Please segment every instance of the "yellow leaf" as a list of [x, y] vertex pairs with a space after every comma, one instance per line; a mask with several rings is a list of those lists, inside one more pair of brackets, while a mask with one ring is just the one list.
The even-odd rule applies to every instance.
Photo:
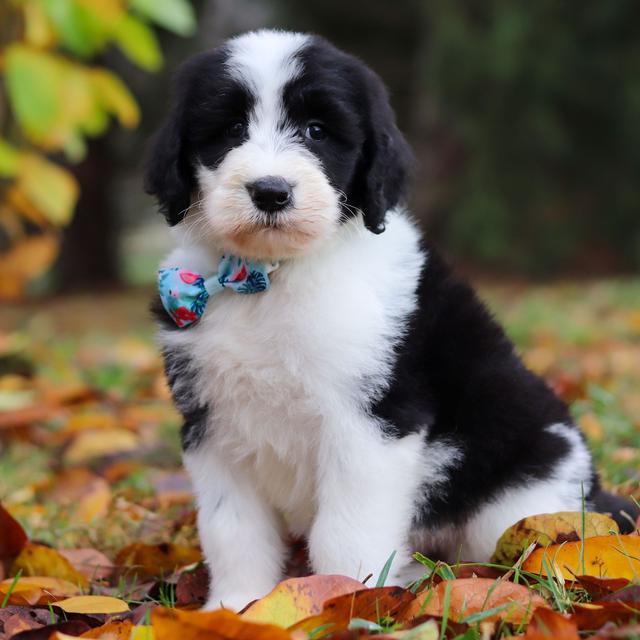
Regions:
[[10, 593], [8, 604], [25, 605], [40, 605], [79, 594], [80, 590], [74, 583], [58, 578], [38, 576], [36, 577], [22, 577], [13, 585], [13, 579], [8, 579], [0, 582], [0, 602]]
[[0, 176], [5, 177], [13, 176], [17, 171], [19, 159], [19, 155], [16, 149], [0, 138]]
[[85, 588], [89, 585], [87, 579], [72, 566], [70, 562], [56, 550], [36, 543], [28, 542], [12, 564], [12, 571], [14, 575], [21, 570], [23, 576], [58, 578]]
[[29, 44], [39, 48], [48, 48], [52, 46], [56, 43], [56, 36], [44, 11], [39, 0], [28, 0], [22, 3], [24, 15], [24, 39]]
[[84, 463], [92, 459], [112, 454], [135, 450], [139, 444], [138, 436], [125, 429], [116, 428], [112, 429], [87, 430], [80, 433], [71, 444], [65, 453], [64, 459], [67, 464], [75, 464]]
[[[498, 541], [492, 559], [494, 563], [509, 565], [513, 564], [530, 545], [534, 542], [541, 546], [581, 539], [582, 535], [582, 512], [559, 512], [550, 514], [541, 514], [525, 518], [508, 528]], [[602, 514], [587, 512], [585, 516], [585, 538], [607, 535], [612, 531], [618, 533], [619, 529], [617, 524], [609, 517]]]
[[[523, 564], [523, 570], [538, 574], [547, 573], [542, 563], [546, 562], [552, 573], [561, 575], [567, 580], [571, 580], [577, 575], [640, 580], [640, 536], [636, 535], [593, 536], [583, 542], [571, 542], [559, 545], [555, 545], [535, 550]], [[584, 569], [583, 571], [582, 551], [584, 555]]]
[[26, 195], [29, 199], [46, 217], [50, 222], [57, 226], [63, 226], [69, 223], [73, 214], [79, 193], [79, 188], [76, 180], [70, 173], [41, 156], [29, 153], [21, 154], [19, 164], [17, 185]]
[[132, 128], [138, 125], [140, 118], [140, 112], [136, 100], [118, 76], [106, 70], [94, 70], [91, 75], [98, 98], [106, 110], [115, 114], [122, 126]]
[[129, 607], [127, 603], [117, 598], [108, 596], [89, 595], [87, 596], [77, 596], [56, 602], [56, 606], [60, 608], [67, 613], [96, 614], [111, 614], [129, 611]]
[[58, 237], [53, 235], [43, 235], [25, 238], [5, 252], [0, 254], [0, 299], [15, 298], [22, 293], [27, 282], [42, 273], [52, 264], [58, 253]]
[[130, 636], [130, 640], [155, 640], [155, 636], [154, 631], [152, 626], [148, 625], [136, 625], [132, 630]]

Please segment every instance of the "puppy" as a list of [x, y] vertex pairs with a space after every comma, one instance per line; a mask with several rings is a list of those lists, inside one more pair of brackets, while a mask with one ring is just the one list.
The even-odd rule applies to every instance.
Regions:
[[587, 446], [564, 404], [519, 359], [507, 337], [468, 285], [456, 278], [433, 250], [428, 249], [403, 205], [411, 156], [378, 76], [361, 62], [318, 37], [278, 31], [259, 31], [233, 38], [220, 48], [194, 56], [180, 71], [172, 112], [154, 140], [146, 181], [173, 231], [175, 243], [162, 272], [163, 305], [156, 305], [160, 341], [175, 402], [184, 417], [184, 459], [197, 495], [201, 543], [213, 576], [208, 606], [239, 608], [270, 591], [282, 576], [287, 532], [306, 537], [313, 571], [361, 577], [379, 573], [392, 551], [396, 552], [389, 583], [411, 578], [411, 552], [417, 549], [447, 559], [488, 560], [502, 531], [531, 513], [581, 510], [585, 496], [587, 507], [612, 511], [625, 528], [628, 523], [617, 511], [630, 505], [601, 492]]

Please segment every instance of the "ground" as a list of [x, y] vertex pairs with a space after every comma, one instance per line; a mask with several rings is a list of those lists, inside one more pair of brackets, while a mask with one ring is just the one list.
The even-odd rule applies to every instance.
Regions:
[[[189, 485], [180, 465], [178, 434], [180, 419], [172, 407], [153, 339], [153, 326], [146, 308], [152, 292], [142, 288], [128, 291], [36, 301], [4, 307], [0, 329], [0, 502], [22, 523], [30, 539], [64, 549], [93, 548], [105, 553], [111, 559], [129, 543], [174, 543], [188, 549], [198, 546]], [[617, 493], [640, 496], [640, 278], [538, 285], [479, 283], [480, 291], [497, 317], [503, 322], [529, 367], [543, 376], [570, 405], [589, 440], [605, 485]]]

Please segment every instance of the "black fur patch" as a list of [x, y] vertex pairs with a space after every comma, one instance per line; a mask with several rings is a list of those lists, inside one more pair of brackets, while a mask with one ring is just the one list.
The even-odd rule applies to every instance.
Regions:
[[374, 403], [372, 412], [391, 426], [392, 433], [400, 438], [427, 426], [429, 444], [440, 442], [452, 444], [461, 450], [463, 457], [450, 472], [448, 477], [418, 516], [418, 524], [430, 526], [461, 522], [503, 489], [527, 484], [531, 480], [548, 478], [555, 465], [567, 454], [569, 446], [565, 439], [548, 431], [546, 427], [555, 423], [572, 424], [567, 408], [541, 379], [525, 368], [502, 329], [479, 300], [470, 286], [456, 277], [434, 251], [429, 251], [418, 291], [418, 309], [410, 319], [408, 331], [400, 347], [388, 391]]
[[[182, 414], [184, 421], [181, 431], [181, 439], [183, 450], [187, 451], [197, 447], [202, 441], [206, 435], [208, 419], [210, 415], [210, 405], [201, 403], [194, 394], [192, 382], [197, 373], [197, 369], [191, 358], [182, 351], [175, 349], [165, 348], [162, 352], [167, 381], [172, 392], [175, 405]], [[161, 304], [159, 297], [155, 297], [151, 305], [151, 311], [158, 324], [164, 329], [180, 331]]]
[[397, 127], [384, 84], [376, 74], [358, 59], [339, 50], [322, 38], [316, 36], [297, 54], [303, 72], [284, 88], [283, 98], [289, 122], [302, 131], [308, 122], [317, 121], [322, 123], [328, 135], [325, 139], [318, 141], [306, 139], [305, 144], [320, 160], [331, 184], [345, 195], [343, 210], [346, 218], [351, 217], [357, 209], [363, 211], [365, 223], [370, 230], [377, 232], [383, 230], [385, 213], [402, 201], [406, 194], [411, 153], [407, 143]]

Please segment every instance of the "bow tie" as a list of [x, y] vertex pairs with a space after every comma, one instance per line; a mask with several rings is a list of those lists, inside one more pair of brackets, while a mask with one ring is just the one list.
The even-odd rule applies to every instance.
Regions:
[[165, 309], [179, 328], [184, 328], [199, 320], [210, 297], [216, 295], [226, 288], [242, 294], [258, 293], [267, 290], [270, 285], [268, 274], [278, 267], [278, 263], [265, 264], [246, 260], [235, 256], [222, 256], [218, 268], [218, 272], [207, 278], [195, 272], [177, 267], [160, 269], [158, 273], [158, 282], [160, 298]]

